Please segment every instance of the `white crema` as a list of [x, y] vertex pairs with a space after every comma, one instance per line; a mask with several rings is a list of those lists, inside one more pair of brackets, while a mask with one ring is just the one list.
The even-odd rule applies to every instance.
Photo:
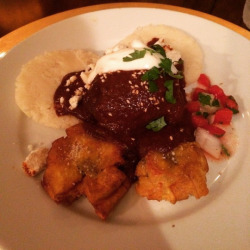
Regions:
[[103, 56], [98, 60], [93, 70], [90, 74], [88, 78], [88, 83], [91, 83], [96, 76], [96, 75], [121, 70], [139, 70], [144, 69], [148, 70], [155, 66], [157, 67], [163, 58], [159, 53], [151, 53], [147, 50], [144, 57], [130, 61], [123, 61], [123, 58], [128, 56], [136, 50], [142, 50], [149, 47], [139, 41], [136, 40], [131, 43], [131, 48], [121, 48], [115, 47], [109, 51]]

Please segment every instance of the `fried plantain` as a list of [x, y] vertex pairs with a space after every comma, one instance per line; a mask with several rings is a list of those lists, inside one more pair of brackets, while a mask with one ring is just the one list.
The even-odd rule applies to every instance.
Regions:
[[182, 143], [173, 150], [166, 154], [155, 151], [151, 151], [138, 163], [136, 170], [136, 176], [138, 176], [138, 181], [136, 185], [136, 190], [138, 194], [150, 200], [167, 200], [174, 204], [178, 201], [186, 199], [191, 195], [195, 196], [197, 199], [208, 194], [208, 189], [206, 183], [206, 174], [208, 171], [208, 164], [203, 152], [199, 145], [195, 142], [189, 142], [187, 143]]
[[56, 202], [71, 203], [82, 195], [86, 195], [90, 202], [96, 210], [97, 215], [105, 220], [116, 204], [129, 189], [131, 182], [127, 175], [118, 168], [123, 168], [126, 163], [124, 159], [127, 148], [123, 145], [107, 136], [104, 141], [102, 137], [105, 133], [99, 127], [95, 129], [95, 134], [90, 133], [87, 126], [83, 124], [79, 124], [67, 129], [65, 138], [60, 138], [54, 141], [48, 155], [47, 162], [47, 167], [43, 176], [42, 185], [51, 198]]

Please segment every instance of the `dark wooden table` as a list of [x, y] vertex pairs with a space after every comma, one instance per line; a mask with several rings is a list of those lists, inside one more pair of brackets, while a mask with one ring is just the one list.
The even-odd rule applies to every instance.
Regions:
[[[136, 2], [127, 0], [123, 1], [97, 0], [0, 0], [0, 37], [26, 24], [36, 20], [53, 14], [72, 9], [87, 6], [106, 3], [127, 2]], [[247, 27], [243, 24], [242, 16], [245, 0], [166, 0], [144, 1], [137, 0], [137, 2], [159, 3], [183, 7], [192, 9], [207, 13], [224, 19], [245, 28]]]

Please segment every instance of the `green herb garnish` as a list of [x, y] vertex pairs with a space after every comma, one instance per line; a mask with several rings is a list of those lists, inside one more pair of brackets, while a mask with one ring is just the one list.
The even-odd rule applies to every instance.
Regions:
[[153, 81], [159, 78], [160, 72], [158, 68], [156, 67], [154, 67], [144, 73], [142, 76], [142, 81]]
[[149, 123], [146, 127], [146, 128], [155, 132], [159, 131], [160, 130], [167, 125], [164, 119], [164, 116], [160, 117], [160, 118]]
[[165, 81], [164, 85], [167, 89], [167, 91], [165, 93], [165, 98], [167, 102], [174, 104], [176, 103], [176, 100], [173, 95], [173, 80], [168, 80], [166, 81]]
[[222, 144], [221, 146], [222, 148], [223, 153], [227, 156], [228, 156], [229, 158], [230, 154], [226, 147]]
[[144, 50], [136, 50], [133, 52], [128, 55], [130, 56], [123, 57], [123, 61], [126, 62], [127, 62], [139, 59], [144, 57], [146, 53], [146, 52], [145, 48]]
[[151, 47], [155, 52], [160, 54], [164, 57], [166, 57], [166, 53], [163, 47], [157, 44], [153, 45]]
[[210, 105], [211, 97], [210, 95], [202, 94], [204, 93], [199, 93], [198, 98], [199, 102], [204, 106], [206, 105]]
[[220, 103], [219, 103], [218, 99], [214, 99], [212, 102], [212, 106], [216, 107], [220, 107]]
[[158, 87], [154, 81], [159, 78], [160, 72], [158, 68], [156, 67], [154, 67], [144, 73], [142, 76], [142, 81], [148, 81], [149, 85], [149, 92], [156, 92], [158, 89]]
[[163, 70], [163, 72], [174, 78], [178, 79], [182, 79], [183, 77], [183, 76], [180, 71], [178, 74], [174, 74], [171, 70], [172, 65], [172, 61], [168, 58], [163, 58], [165, 59], [161, 59], [161, 63], [159, 65]]
[[157, 85], [154, 81], [150, 81], [148, 82], [149, 86], [149, 92], [153, 93], [158, 91], [158, 86]]

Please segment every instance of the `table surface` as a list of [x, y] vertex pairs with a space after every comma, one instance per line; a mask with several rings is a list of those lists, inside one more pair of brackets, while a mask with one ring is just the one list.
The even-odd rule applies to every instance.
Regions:
[[58, 13], [38, 20], [23, 26], [4, 36], [0, 40], [0, 54], [2, 56], [10, 50], [14, 46], [20, 42], [24, 40], [33, 34], [41, 29], [54, 23], [73, 16], [94, 11], [105, 9], [121, 7], [135, 7], [158, 8], [172, 10], [190, 14], [202, 17], [220, 24], [227, 27], [244, 36], [250, 39], [250, 33], [248, 30], [241, 27], [225, 20], [209, 14], [202, 12], [194, 10], [181, 7], [162, 4], [148, 3], [112, 3], [110, 4], [105, 4], [89, 6], [75, 9]]

